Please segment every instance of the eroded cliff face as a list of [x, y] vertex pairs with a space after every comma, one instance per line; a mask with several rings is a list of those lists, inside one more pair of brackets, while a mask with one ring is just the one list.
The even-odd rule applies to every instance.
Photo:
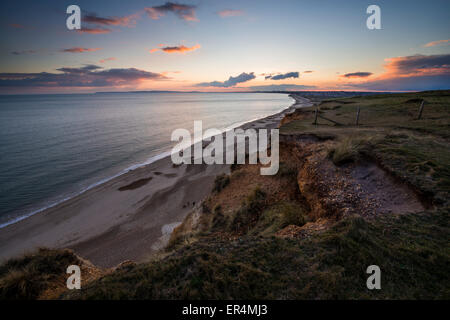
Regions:
[[[296, 135], [281, 135], [280, 140], [280, 172], [275, 176], [260, 176], [259, 165], [241, 165], [234, 168], [229, 178], [229, 183], [219, 192], [212, 192], [204, 202], [196, 206], [181, 225], [173, 233], [169, 247], [176, 243], [188, 243], [195, 240], [198, 234], [213, 234], [217, 237], [232, 239], [248, 234], [257, 235], [273, 235], [283, 237], [309, 237], [312, 233], [325, 230], [342, 218], [356, 215], [368, 218], [375, 218], [379, 215], [390, 214], [398, 214], [423, 211], [425, 207], [414, 190], [390, 175], [369, 158], [336, 166], [330, 158], [330, 151], [337, 142], [333, 136], [319, 136], [312, 134], [300, 134]], [[297, 211], [304, 223], [291, 223], [283, 217], [286, 211]], [[248, 203], [255, 189], [260, 190], [263, 195], [253, 210]], [[288, 215], [295, 216], [295, 212]], [[267, 223], [272, 225], [263, 227]]]
[[406, 184], [393, 177], [390, 173], [379, 167], [373, 159], [363, 159], [357, 162], [336, 166], [330, 159], [327, 151], [333, 144], [332, 140], [324, 142], [308, 143], [300, 142], [291, 144], [290, 148], [297, 154], [296, 158], [300, 159], [297, 178], [299, 189], [311, 209], [309, 216], [313, 219], [324, 218], [337, 220], [345, 216], [357, 214], [366, 217], [374, 217], [379, 214], [418, 212], [423, 211], [426, 206], [421, 200], [416, 192]]

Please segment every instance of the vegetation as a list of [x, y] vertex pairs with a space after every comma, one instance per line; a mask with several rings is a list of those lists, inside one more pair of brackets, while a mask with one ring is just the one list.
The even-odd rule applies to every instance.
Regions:
[[[381, 95], [328, 100], [319, 104], [320, 112], [344, 125], [337, 126], [322, 119], [313, 126], [314, 108], [300, 109], [286, 117], [281, 128], [281, 140], [287, 134], [291, 140], [306, 138], [303, 153], [331, 170], [327, 173], [351, 168], [352, 162], [372, 161], [423, 196], [430, 206], [422, 212], [411, 213], [397, 212], [373, 216], [345, 215], [341, 218], [323, 215], [318, 218], [311, 214], [313, 206], [321, 205], [322, 198], [303, 195], [300, 191], [300, 176], [316, 178], [317, 174], [301, 171], [303, 162], [295, 160], [287, 143], [280, 148], [280, 170], [276, 176], [261, 176], [257, 165], [234, 165], [232, 175], [220, 175], [215, 180], [213, 190], [193, 219], [191, 215], [175, 230], [166, 254], [150, 262], [135, 265], [109, 273], [83, 286], [81, 290], [63, 292], [62, 299], [450, 299], [450, 279], [448, 272], [450, 257], [449, 195], [450, 191], [450, 108], [450, 91]], [[37, 298], [51, 280], [64, 273], [72, 258], [63, 251], [42, 251], [38, 254], [10, 261], [0, 267], [0, 297], [23, 298]], [[367, 266], [376, 264], [382, 269], [381, 290], [367, 290]], [[418, 107], [423, 99], [425, 103], [422, 119], [417, 120]], [[354, 125], [357, 106], [361, 109], [360, 126]], [[333, 210], [331, 200], [325, 210]], [[303, 231], [292, 235], [284, 231]], [[309, 166], [307, 170], [323, 167]], [[323, 225], [320, 220], [329, 218]]]
[[229, 176], [225, 174], [220, 174], [222, 175], [219, 175], [215, 178], [213, 190], [215, 192], [219, 192], [229, 184], [230, 180]]
[[345, 137], [336, 145], [329, 150], [328, 155], [336, 165], [341, 165], [345, 163], [351, 162], [355, 162], [362, 159], [366, 155], [370, 152], [371, 143], [369, 139], [367, 139], [356, 137]]
[[[301, 241], [272, 237], [263, 238], [247, 236], [229, 242], [209, 236], [182, 248], [160, 261], [138, 265], [130, 271], [115, 272], [96, 281], [76, 292], [66, 292], [62, 298], [93, 299], [337, 299], [450, 299], [450, 283], [448, 275], [449, 251], [449, 238], [448, 211], [438, 211], [432, 215], [426, 214], [395, 215], [382, 217], [379, 221], [368, 221], [359, 217], [352, 217], [342, 220], [329, 230], [312, 238]], [[382, 290], [366, 290], [366, 267], [373, 264], [379, 265], [382, 271]]]
[[[325, 100], [319, 106], [323, 113], [329, 118], [345, 125], [337, 127], [325, 120], [320, 120], [317, 126], [313, 125], [314, 113], [314, 107], [299, 110], [297, 115], [293, 115], [294, 120], [284, 124], [280, 129], [282, 134], [308, 134], [318, 137], [327, 137], [335, 142], [329, 147], [328, 154], [335, 164], [340, 165], [350, 162], [368, 159], [375, 161], [392, 174], [410, 185], [435, 204], [443, 205], [448, 203], [450, 188], [450, 107], [450, 90], [412, 93], [388, 94], [339, 99]], [[421, 119], [417, 120], [421, 100], [425, 101], [423, 113]], [[356, 107], [360, 107], [360, 119], [359, 126], [355, 126]]]
[[66, 270], [69, 265], [81, 265], [80, 261], [70, 250], [51, 250], [43, 248], [34, 253], [26, 255], [17, 259], [12, 259], [0, 266], [0, 300], [15, 300], [19, 299], [23, 300], [36, 299], [40, 297], [43, 293], [57, 282], [65, 284], [66, 276]]

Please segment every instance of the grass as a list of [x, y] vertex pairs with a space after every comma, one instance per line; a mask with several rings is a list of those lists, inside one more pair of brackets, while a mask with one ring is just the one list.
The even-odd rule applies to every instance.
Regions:
[[341, 165], [345, 163], [351, 162], [355, 162], [362, 159], [366, 155], [368, 154], [371, 148], [371, 140], [373, 139], [350, 136], [344, 138], [340, 141], [328, 151], [328, 157], [337, 165]]
[[450, 188], [450, 151], [447, 141], [428, 135], [422, 135], [408, 132], [408, 134], [394, 134], [386, 135], [382, 140], [378, 141], [372, 151], [372, 156], [378, 160], [381, 165], [410, 185], [414, 187], [425, 197], [431, 200], [435, 205], [448, 206], [449, 202]]
[[280, 230], [289, 225], [303, 226], [306, 222], [306, 209], [296, 202], [280, 201], [264, 209], [253, 227], [248, 232], [249, 235], [255, 236], [272, 237]]
[[20, 258], [10, 260], [0, 266], [0, 300], [23, 300], [36, 299], [55, 282], [65, 283], [66, 277], [66, 270], [69, 265], [82, 265], [79, 260], [70, 250], [52, 250], [43, 248], [32, 254], [28, 254]]
[[[448, 270], [449, 258], [449, 237], [448, 212], [439, 211], [432, 214], [416, 214], [383, 217], [378, 221], [367, 221], [358, 217], [351, 217], [341, 221], [324, 233], [305, 241], [275, 238], [242, 237], [234, 241], [223, 241], [213, 237], [201, 239], [193, 244], [181, 248], [163, 260], [137, 266], [127, 272], [116, 272], [88, 285], [78, 292], [67, 292], [63, 298], [92, 299], [420, 299], [450, 299]], [[366, 267], [373, 264], [380, 266], [382, 274], [381, 283], [382, 290], [369, 291], [366, 287]]]
[[[449, 128], [450, 118], [450, 110], [448, 107], [450, 100], [450, 90], [444, 90], [442, 91], [435, 91], [400, 94], [384, 94], [369, 96], [340, 99], [326, 100], [321, 103], [319, 107], [323, 114], [327, 117], [345, 125], [345, 128], [334, 128], [339, 131], [342, 129], [347, 130], [354, 127], [357, 107], [361, 107], [359, 129], [375, 128], [373, 127], [389, 129], [400, 128], [436, 135], [445, 138], [450, 138], [450, 132]], [[319, 119], [319, 126], [312, 125], [314, 118], [314, 107], [302, 109], [302, 112], [309, 113], [309, 116], [300, 121], [294, 121], [281, 127], [281, 133], [295, 133], [313, 131], [317, 133], [328, 130], [334, 126], [326, 121]], [[418, 112], [422, 98], [425, 102], [424, 109], [421, 120], [417, 120]]]
[[[297, 119], [283, 125], [280, 129], [281, 135], [309, 134], [317, 136], [334, 136], [335, 143], [329, 147], [328, 155], [336, 165], [366, 159], [375, 161], [392, 174], [407, 183], [436, 205], [447, 205], [450, 197], [450, 107], [450, 90], [412, 93], [392, 94], [384, 94], [360, 97], [326, 100], [318, 106], [326, 116], [346, 125], [336, 127], [321, 121], [316, 127], [312, 124], [314, 117], [313, 108], [307, 108], [297, 111], [303, 116], [296, 116]], [[357, 128], [354, 124], [357, 106], [361, 108], [360, 124]], [[421, 120], [417, 120], [418, 111], [422, 100], [426, 102]]]
[[258, 187], [251, 192], [243, 202], [242, 206], [235, 214], [230, 227], [232, 231], [240, 233], [253, 227], [266, 204], [266, 193]]
[[218, 193], [228, 185], [230, 181], [230, 177], [229, 176], [225, 174], [221, 174], [221, 175], [216, 176], [214, 183], [213, 191]]

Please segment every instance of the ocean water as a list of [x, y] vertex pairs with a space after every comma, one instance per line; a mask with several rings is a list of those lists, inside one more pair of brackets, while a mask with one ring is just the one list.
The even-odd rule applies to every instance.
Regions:
[[136, 167], [152, 162], [168, 152], [175, 143], [170, 141], [172, 131], [177, 128], [184, 128], [193, 132], [193, 120], [203, 120], [203, 129], [214, 128], [222, 130], [281, 111], [293, 103], [293, 99], [284, 94], [260, 93], [103, 93], [99, 94], [0, 96], [0, 228], [78, 194], [102, 182]]

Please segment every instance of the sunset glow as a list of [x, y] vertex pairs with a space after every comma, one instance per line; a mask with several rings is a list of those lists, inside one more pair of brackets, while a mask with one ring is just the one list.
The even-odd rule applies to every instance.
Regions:
[[[30, 10], [20, 13], [19, 4], [8, 4], [8, 10], [2, 10], [2, 45], [0, 71], [0, 93], [88, 92], [134, 90], [220, 91], [282, 90], [336, 90], [409, 91], [431, 89], [444, 89], [450, 87], [450, 67], [448, 14], [450, 7], [448, 1], [437, 1], [430, 3], [405, 1], [387, 2], [382, 5], [382, 30], [368, 30], [365, 25], [367, 16], [365, 4], [355, 1], [338, 4], [334, 1], [326, 1], [327, 5], [319, 5], [314, 2], [284, 1], [274, 9], [270, 1], [260, 1], [256, 7], [252, 2], [233, 1], [204, 3], [178, 3], [155, 1], [146, 2], [136, 1], [127, 5], [102, 1], [78, 1], [82, 13], [81, 30], [67, 30], [64, 21], [67, 16], [64, 3], [46, 1], [38, 3], [29, 2]], [[88, 76], [103, 79], [99, 81], [86, 79], [77, 83], [77, 75], [62, 70], [83, 68], [91, 65], [96, 67]], [[226, 82], [243, 74], [253, 74], [244, 81]], [[5, 16], [6, 11], [17, 13]]]

